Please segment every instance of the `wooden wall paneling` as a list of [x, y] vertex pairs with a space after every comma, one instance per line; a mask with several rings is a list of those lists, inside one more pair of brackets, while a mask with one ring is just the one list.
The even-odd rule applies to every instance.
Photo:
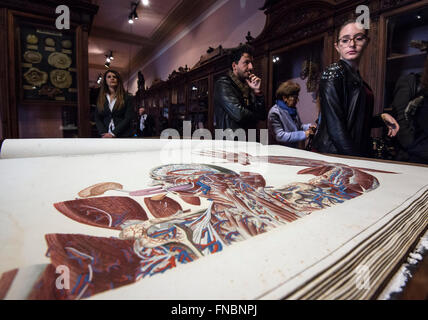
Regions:
[[335, 52], [336, 50], [334, 46], [335, 39], [335, 35], [334, 30], [330, 30], [324, 34], [324, 48], [323, 61], [323, 65], [326, 67], [333, 63], [334, 61]]
[[15, 53], [15, 24], [14, 17], [11, 11], [8, 11], [8, 60], [9, 92], [9, 112], [10, 134], [9, 138], [18, 138], [19, 136], [18, 122], [17, 105], [16, 82], [16, 76]]
[[266, 107], [267, 111], [271, 110], [270, 109], [273, 105], [273, 99], [272, 94], [274, 85], [273, 80], [273, 66], [274, 68], [273, 62], [273, 58], [275, 54], [275, 52], [271, 53], [268, 53], [270, 54], [266, 57], [267, 63], [266, 73], [268, 76], [268, 78], [263, 80], [265, 84], [265, 92], [264, 90]]
[[[386, 44], [387, 38], [386, 40], [387, 28], [387, 20], [383, 14], [379, 18], [378, 26], [379, 40], [378, 51], [378, 55], [377, 60], [380, 66], [386, 66], [387, 42]], [[385, 67], [379, 72], [378, 79], [378, 94], [377, 92], [378, 97], [382, 99], [382, 102], [385, 93], [384, 89], [385, 90], [384, 86], [386, 73], [386, 69]], [[388, 107], [387, 105], [383, 107]]]
[[1, 94], [0, 105], [0, 142], [7, 138], [12, 136], [11, 131], [10, 115], [9, 104], [9, 95], [6, 93], [9, 91], [8, 70], [8, 14], [6, 8], [0, 8], [0, 43], [4, 44], [0, 49], [0, 90]]
[[426, 5], [426, 0], [380, 0], [380, 10], [383, 12], [387, 10], [397, 9], [406, 5], [412, 4], [419, 5], [425, 3]]
[[214, 127], [214, 97], [212, 96], [214, 92], [214, 77], [213, 72], [210, 72], [209, 76], [208, 77], [208, 90], [209, 94], [208, 99], [208, 128], [210, 131], [213, 138], [213, 140], [215, 136]]
[[368, 84], [370, 85], [373, 91], [375, 96], [374, 107], [374, 113], [377, 114], [383, 111], [383, 96], [381, 91], [382, 84], [381, 80], [382, 66], [384, 66], [379, 58], [380, 58], [380, 50], [382, 50], [381, 45], [385, 36], [384, 34], [380, 34], [379, 23], [380, 23], [379, 18], [375, 18], [377, 19], [372, 19], [369, 32], [370, 36], [370, 40], [369, 47], [364, 57], [365, 61], [364, 67], [366, 67], [362, 71], [363, 78], [367, 79]]
[[77, 81], [78, 91], [78, 110], [77, 114], [78, 128], [78, 134], [80, 138], [88, 138], [91, 136], [90, 117], [89, 88], [88, 50], [88, 30], [86, 26], [81, 25], [76, 28], [76, 51], [77, 67], [78, 71], [77, 75], [78, 77]]

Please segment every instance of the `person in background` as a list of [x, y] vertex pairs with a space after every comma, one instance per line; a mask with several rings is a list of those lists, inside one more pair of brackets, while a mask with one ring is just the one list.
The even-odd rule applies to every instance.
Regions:
[[214, 113], [216, 129], [230, 129], [235, 130], [241, 128], [245, 130], [250, 129], [256, 129], [258, 120], [266, 120], [266, 113], [264, 100], [264, 96], [261, 89], [261, 79], [253, 74], [253, 59], [252, 48], [248, 45], [241, 45], [231, 53], [231, 69], [227, 75], [221, 77], [216, 81], [214, 91]]
[[137, 134], [138, 137], [152, 137], [154, 132], [154, 121], [152, 116], [146, 113], [146, 111], [144, 107], [140, 107], [138, 110]]
[[299, 143], [301, 144], [315, 132], [316, 126], [315, 124], [302, 124], [296, 108], [299, 98], [300, 86], [292, 81], [286, 81], [279, 86], [276, 92], [276, 103], [270, 110], [268, 116], [269, 144], [278, 144], [295, 148], [299, 147]]
[[97, 101], [97, 107], [94, 116], [97, 128], [99, 133], [102, 138], [121, 138], [132, 137], [134, 133], [132, 122], [134, 118], [134, 109], [133, 98], [125, 92], [120, 74], [116, 71], [112, 70], [108, 70], [104, 75]]
[[428, 121], [427, 117], [428, 99], [428, 41], [422, 41], [411, 41], [410, 46], [420, 49], [426, 55], [425, 64], [422, 73], [412, 73], [401, 76], [398, 80], [395, 87], [393, 101], [391, 106], [393, 114], [400, 126], [400, 130], [397, 135], [395, 160], [400, 161], [408, 161], [422, 163], [428, 163]]
[[319, 127], [313, 139], [313, 151], [324, 153], [338, 154], [356, 156], [370, 156], [372, 145], [370, 136], [372, 127], [379, 127], [385, 124], [389, 128], [388, 136], [392, 137], [396, 135], [399, 129], [397, 121], [389, 114], [383, 113], [373, 117], [374, 101], [374, 95], [368, 84], [364, 82], [359, 72], [359, 64], [363, 53], [369, 42], [369, 38], [367, 34], [367, 29], [363, 29], [362, 25], [350, 19], [344, 23], [339, 30], [338, 38], [334, 45], [340, 56], [340, 60], [327, 68], [322, 75], [319, 87], [321, 114]]

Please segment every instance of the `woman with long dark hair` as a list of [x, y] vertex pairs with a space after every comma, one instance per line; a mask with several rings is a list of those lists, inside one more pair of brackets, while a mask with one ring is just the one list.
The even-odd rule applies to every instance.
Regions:
[[104, 75], [97, 101], [97, 106], [95, 114], [95, 120], [98, 131], [102, 138], [113, 138], [132, 137], [134, 133], [132, 124], [135, 114], [134, 107], [132, 101], [132, 97], [127, 95], [124, 89], [120, 74], [114, 70], [108, 70]]
[[367, 34], [367, 30], [362, 28], [362, 25], [350, 19], [341, 26], [337, 40], [334, 44], [340, 56], [340, 60], [327, 68], [322, 75], [319, 88], [321, 113], [319, 128], [313, 140], [313, 150], [317, 152], [358, 156], [370, 156], [372, 147], [370, 134], [371, 128], [386, 125], [389, 130], [388, 134], [391, 138], [396, 135], [399, 129], [399, 125], [391, 115], [383, 113], [373, 117], [374, 96], [370, 87], [361, 77], [358, 69], [362, 55], [369, 43], [369, 38]]

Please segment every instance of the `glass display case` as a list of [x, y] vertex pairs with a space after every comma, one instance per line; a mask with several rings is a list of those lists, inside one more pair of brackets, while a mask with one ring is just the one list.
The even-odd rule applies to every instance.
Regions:
[[186, 94], [186, 87], [185, 83], [179, 83], [181, 84], [176, 84], [171, 87], [171, 101], [169, 111], [168, 109], [169, 115], [169, 124], [171, 128], [176, 129], [179, 133], [181, 137], [183, 133], [183, 121], [186, 120], [187, 113]]
[[186, 119], [187, 120], [191, 121], [191, 127], [193, 132], [198, 129], [208, 128], [208, 100], [209, 96], [208, 85], [208, 78], [204, 78], [190, 83], [188, 88], [189, 92], [189, 110]]
[[401, 77], [411, 73], [420, 74], [423, 69], [426, 57], [426, 53], [415, 47], [418, 41], [428, 41], [428, 6], [409, 11], [389, 17], [386, 21], [387, 27], [385, 76], [384, 91], [384, 111], [391, 111], [391, 104], [393, 100], [394, 90], [397, 80]]
[[289, 49], [285, 48], [280, 51], [275, 52], [271, 55], [272, 75], [273, 73], [271, 97], [272, 105], [266, 107], [269, 109], [276, 103], [276, 91], [281, 83], [290, 80], [300, 85], [299, 101], [297, 107], [299, 115], [303, 123], [314, 123], [318, 116], [318, 110], [316, 104], [316, 93], [318, 89], [318, 80], [324, 67], [322, 64], [323, 58], [323, 38], [305, 42], [298, 46], [295, 46]]

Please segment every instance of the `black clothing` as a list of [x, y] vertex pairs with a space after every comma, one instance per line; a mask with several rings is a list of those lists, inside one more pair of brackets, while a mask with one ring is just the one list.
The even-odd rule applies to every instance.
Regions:
[[403, 161], [408, 161], [409, 157], [407, 150], [414, 141], [415, 139], [414, 117], [406, 117], [405, 112], [408, 103], [419, 95], [420, 87], [420, 75], [412, 73], [407, 75], [400, 77], [395, 86], [394, 92], [394, 96], [392, 104], [392, 113], [399, 125], [400, 129], [397, 135], [397, 148], [398, 150], [396, 160]]
[[[140, 137], [150, 137], [154, 136], [155, 121], [151, 115], [145, 114], [141, 115], [143, 116], [138, 116], [137, 129], [137, 136]], [[145, 120], [143, 121], [144, 127], [142, 131], [141, 129], [141, 117], [143, 117], [145, 115], [147, 116]]]
[[424, 97], [423, 102], [418, 108], [414, 116], [414, 136], [415, 138], [412, 144], [408, 146], [409, 161], [419, 163], [428, 164], [428, 93], [425, 93]]
[[329, 66], [322, 75], [319, 88], [320, 93], [321, 120], [316, 134], [313, 140], [313, 150], [318, 152], [357, 156], [369, 156], [372, 148], [372, 145], [370, 136], [372, 127], [380, 127], [384, 123], [379, 115], [372, 117], [374, 103], [373, 94], [368, 84], [363, 81], [358, 71], [354, 71], [347, 62], [341, 60]]
[[264, 96], [256, 96], [252, 91], [249, 95], [248, 99], [245, 99], [241, 90], [229, 76], [222, 76], [216, 81], [214, 91], [214, 106], [215, 128], [224, 130], [229, 128], [233, 130], [240, 128], [247, 130], [252, 128], [256, 129], [257, 121], [266, 120], [267, 114], [265, 109]]
[[134, 134], [134, 130], [132, 124], [134, 117], [135, 113], [134, 108], [133, 97], [127, 95], [123, 98], [125, 99], [123, 107], [119, 111], [117, 108], [117, 100], [114, 106], [112, 111], [110, 111], [108, 99], [106, 98], [103, 111], [100, 113], [97, 107], [95, 113], [95, 120], [98, 131], [101, 136], [109, 131], [109, 125], [112, 118], [114, 122], [115, 128], [112, 132], [117, 138], [121, 138], [132, 137]]

